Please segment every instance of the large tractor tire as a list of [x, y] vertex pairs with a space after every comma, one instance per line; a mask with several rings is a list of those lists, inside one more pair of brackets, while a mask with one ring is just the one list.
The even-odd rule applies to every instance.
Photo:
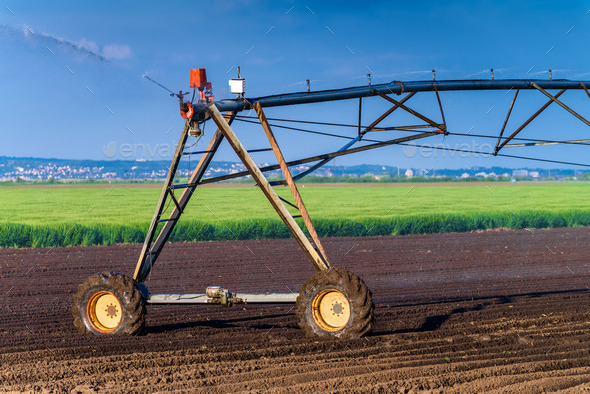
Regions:
[[321, 271], [309, 279], [302, 287], [297, 300], [297, 314], [299, 325], [308, 337], [335, 337], [347, 339], [358, 338], [368, 333], [373, 327], [373, 316], [374, 306], [371, 293], [362, 279], [345, 269], [336, 269]]
[[132, 280], [119, 273], [111, 272], [104, 274], [98, 273], [87, 278], [85, 282], [80, 285], [77, 292], [74, 296], [74, 304], [72, 311], [74, 318], [74, 324], [82, 334], [89, 333], [96, 335], [105, 335], [124, 334], [135, 335], [141, 333], [144, 327], [146, 310], [144, 296], [139, 285]]

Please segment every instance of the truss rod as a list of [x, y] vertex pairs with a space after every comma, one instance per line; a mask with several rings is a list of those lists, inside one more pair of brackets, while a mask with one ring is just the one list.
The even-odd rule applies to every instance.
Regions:
[[318, 235], [312, 222], [307, 209], [297, 187], [288, 167], [285, 161], [282, 153], [267, 121], [263, 109], [255, 102], [254, 108], [260, 119], [263, 128], [282, 171], [286, 182], [296, 202], [298, 209], [312, 239], [314, 244], [321, 255], [326, 262], [328, 261], [327, 255], [322, 245]]
[[[315, 164], [308, 169], [298, 174], [293, 179], [298, 180], [313, 172], [319, 168], [325, 165], [333, 159], [334, 158], [327, 158]], [[338, 150], [339, 152], [348, 149], [353, 145], [359, 141], [360, 141], [362, 134], [361, 136], [357, 136], [353, 138], [353, 139]]]
[[[590, 164], [579, 163], [537, 158], [499, 153], [496, 156], [542, 162], [570, 165], [585, 167], [590, 167]], [[470, 150], [455, 148], [449, 148], [436, 146], [414, 145], [402, 142], [395, 143], [402, 146], [412, 146], [437, 150], [480, 154], [483, 152], [477, 152]], [[250, 174], [246, 171], [238, 173], [213, 178], [209, 178], [201, 181], [202, 184], [213, 183], [241, 177]], [[262, 167], [259, 169], [263, 172], [273, 171], [279, 169], [279, 165], [272, 165], [270, 166]], [[298, 161], [287, 162], [287, 166], [292, 166], [302, 164], [309, 162], [306, 158]], [[421, 138], [434, 135], [431, 133], [423, 133], [430, 135], [425, 135], [419, 138]], [[317, 161], [317, 157], [314, 157], [311, 161]], [[177, 185], [180, 187], [186, 187], [186, 185]], [[389, 140], [384, 142], [391, 144]], [[497, 137], [491, 136], [493, 138]]]
[[[162, 249], [166, 243], [183, 211], [187, 205], [195, 190], [223, 139], [223, 133], [218, 129], [215, 133], [206, 149], [207, 153], [202, 156], [197, 166], [194, 170], [189, 180], [190, 186], [183, 191], [179, 199], [175, 199], [175, 206], [168, 219], [159, 219], [162, 214], [162, 207], [164, 203], [165, 197], [159, 203], [154, 218], [158, 217], [158, 222], [165, 223], [154, 240], [156, 228], [150, 227], [150, 232], [147, 237], [137, 264], [134, 279], [140, 283], [145, 280], [159, 256]], [[172, 190], [177, 188], [172, 184], [175, 173], [169, 173], [164, 187], [171, 196], [173, 196]], [[186, 133], [182, 134], [178, 149], [173, 160], [173, 164], [180, 160], [181, 144], [183, 145], [186, 141]], [[231, 124], [234, 119], [235, 113], [226, 113], [227, 122]]]
[[[360, 108], [361, 99], [359, 99], [359, 126], [358, 133], [357, 137], [351, 139], [351, 141], [344, 145], [339, 151], [343, 151], [349, 148], [353, 145], [361, 140], [367, 132], [374, 131], [374, 127], [382, 121], [388, 116], [396, 110], [400, 106], [396, 104], [380, 116], [368, 126], [361, 131], [360, 122], [361, 124], [360, 112], [361, 106]], [[314, 165], [308, 169], [300, 173], [294, 177], [294, 180], [298, 180], [304, 177], [330, 162], [334, 158], [327, 158]], [[400, 105], [412, 98], [416, 94], [415, 92], [407, 95], [400, 101]], [[379, 141], [366, 139], [363, 141], [376, 142], [381, 142]]]
[[[555, 100], [551, 99], [537, 111], [528, 119], [515, 131], [500, 144], [495, 150], [496, 155], [500, 149], [505, 145], [521, 131], [551, 104]], [[567, 90], [563, 89], [555, 95], [554, 98], [557, 98]]]
[[[326, 122], [314, 121], [298, 120], [294, 119], [276, 118], [268, 117], [267, 120], [271, 121], [282, 122], [297, 123], [340, 127], [358, 128], [358, 125], [338, 123]], [[375, 125], [379, 123], [399, 107], [396, 104], [382, 115], [374, 122], [368, 126], [360, 126], [367, 131], [371, 131], [367, 129], [372, 129]], [[259, 119], [255, 116], [241, 115], [237, 115], [235, 120], [244, 121], [241, 119]], [[414, 92], [407, 95], [399, 101], [402, 104], [408, 100], [417, 93]], [[272, 125], [272, 127], [283, 127], [285, 126]]]
[[330, 264], [326, 261], [318, 253], [305, 236], [303, 232], [284, 205], [259, 168], [248, 153], [229, 125], [215, 106], [211, 105], [209, 109], [211, 116], [240, 159], [246, 167], [279, 216], [289, 229], [295, 239], [314, 266], [319, 270], [326, 270], [330, 269]]
[[[516, 141], [544, 142], [552, 143], [556, 143], [576, 145], [590, 145], [590, 143], [580, 142], [575, 141], [585, 141], [583, 140], [579, 140], [561, 141], [551, 140], [537, 139], [518, 137], [516, 137], [511, 140]], [[468, 133], [463, 133], [453, 132], [448, 135], [455, 136], [466, 136], [480, 138], [495, 139], [498, 137], [491, 135], [478, 134]], [[421, 132], [421, 130], [401, 128], [396, 128], [396, 130], [408, 132], [415, 133]], [[388, 128], [383, 129], [388, 131]]]
[[583, 139], [582, 140], [578, 140], [556, 141], [534, 142], [526, 143], [508, 144], [504, 146], [507, 147], [517, 147], [538, 146], [556, 145], [569, 144], [583, 144], [587, 145], [590, 141], [590, 139]]
[[432, 127], [446, 131], [446, 126], [443, 124], [439, 124], [435, 122], [423, 115], [407, 107], [403, 104], [392, 98], [380, 92], [375, 91], [376, 94], [389, 101], [397, 105], [402, 109], [424, 121], [432, 126]]
[[170, 186], [171, 186], [179, 164], [186, 141], [188, 137], [188, 133], [191, 121], [187, 120], [182, 131], [175, 153], [174, 157], [170, 165], [166, 180], [161, 192], [157, 207], [153, 217], [144, 242], [140, 256], [137, 263], [134, 275], [134, 280], [141, 282], [147, 277], [147, 274], [143, 275], [147, 269], [148, 274], [152, 266], [146, 267], [150, 264], [144, 264], [148, 255], [148, 251], [151, 246], [168, 194], [171, 193]]
[[532, 85], [553, 101], [565, 109], [588, 126], [590, 126], [590, 122], [576, 112], [559, 100], [558, 101], [557, 97], [552, 95], [538, 85], [532, 81]]
[[[298, 160], [287, 162], [286, 164], [290, 167], [297, 165], [313, 162], [329, 158], [342, 156], [386, 146], [398, 144], [405, 142], [438, 135], [441, 134], [430, 132], [426, 132], [410, 136], [389, 140], [360, 147], [348, 149], [310, 157]], [[205, 179], [199, 183], [204, 184], [213, 183], [236, 178], [244, 176], [249, 174], [248, 170], [237, 173]], [[261, 172], [266, 172], [280, 169], [280, 166], [277, 164], [260, 168]], [[176, 187], [186, 187], [190, 185], [176, 185]]]
[[[560, 164], [571, 165], [590, 168], [590, 164], [571, 162], [561, 161], [548, 159], [534, 158], [530, 157], [498, 153], [497, 156], [527, 160], [533, 161], [553, 163]], [[426, 148], [430, 149], [457, 152], [471, 153], [478, 154], [482, 155], [482, 152], [476, 152], [476, 151], [457, 148], [451, 148], [436, 146], [417, 145], [413, 145], [405, 143], [401, 143], [398, 145], [407, 146], [413, 146], [419, 148]]]
[[[268, 117], [267, 120], [272, 121], [286, 122], [295, 123], [299, 123], [330, 126], [345, 127], [356, 128], [359, 126], [357, 125], [337, 123], [325, 122], [313, 121], [297, 120], [293, 119], [277, 118]], [[255, 116], [241, 115], [237, 115], [236, 118], [237, 120], [246, 119], [259, 119]]]
[[[289, 130], [305, 132], [313, 134], [321, 135], [338, 138], [347, 139], [351, 139], [355, 137], [350, 137], [332, 133], [321, 132], [317, 131], [310, 130], [298, 128], [288, 126], [284, 126], [273, 124], [269, 124], [273, 127]], [[258, 121], [253, 121], [242, 119], [236, 119], [237, 121], [259, 125], [261, 123]]]
[[374, 127], [382, 121], [402, 105], [416, 94], [416, 92], [412, 92], [401, 99], [398, 104], [396, 104], [384, 113], [363, 130], [360, 134], [361, 137], [368, 132], [373, 131], [375, 132]]
[[445, 130], [447, 129], [445, 117], [443, 108], [442, 104], [438, 90], [436, 86], [436, 84], [434, 84], [434, 89], [437, 99], [439, 107], [441, 113], [442, 121], [445, 127], [444, 131]]
[[499, 145], [507, 124], [512, 111], [519, 92], [519, 90], [517, 89], [514, 96], [512, 101], [508, 112], [503, 125], [495, 147], [495, 152], [499, 151], [498, 150]]
[[[410, 126], [402, 126], [384, 127], [374, 128], [373, 131], [400, 131], [416, 133], [423, 132], [419, 129], [428, 128], [432, 127], [429, 125], [414, 125]], [[493, 135], [478, 134], [472, 133], [466, 133], [452, 132], [447, 135], [476, 137], [479, 138], [498, 139]], [[300, 132], [316, 134], [316, 131], [297, 128], [292, 128], [275, 124], [270, 124], [274, 128], [278, 128], [291, 130]], [[553, 142], [558, 142], [560, 141], [551, 140], [535, 139], [520, 137], [514, 137], [512, 141]], [[325, 133], [321, 133], [330, 136], [351, 140], [358, 138], [359, 137], [353, 137], [335, 134]], [[379, 140], [363, 138], [362, 142], [383, 142]], [[582, 142], [577, 143], [572, 141], [567, 143], [575, 145], [590, 145]], [[261, 124], [258, 122], [250, 121], [239, 119], [235, 120], [256, 124]], [[358, 126], [352, 125], [345, 125], [341, 124], [341, 126], [354, 127]]]
[[361, 130], [362, 126], [361, 127], [362, 115], [362, 98], [359, 98], [358, 115], [358, 133], [359, 137], [361, 134]]
[[[184, 152], [182, 154], [183, 156], [190, 155], [196, 155], [201, 154], [210, 153], [213, 151], [206, 150], [202, 150], [204, 151], [200, 151]], [[248, 150], [248, 153], [255, 153], [269, 151], [273, 150], [270, 148], [261, 148], [259, 149], [252, 149]]]

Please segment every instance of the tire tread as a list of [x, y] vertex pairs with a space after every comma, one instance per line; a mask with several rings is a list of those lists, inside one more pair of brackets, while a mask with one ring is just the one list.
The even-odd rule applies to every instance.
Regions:
[[123, 309], [123, 318], [120, 325], [114, 332], [108, 334], [123, 334], [136, 335], [141, 333], [145, 325], [145, 321], [146, 307], [144, 298], [137, 284], [130, 278], [116, 272], [108, 272], [103, 274], [99, 272], [89, 277], [79, 286], [74, 298], [74, 304], [72, 308], [72, 312], [74, 319], [74, 324], [81, 334], [92, 333], [97, 335], [104, 334], [89, 328], [86, 316], [86, 305], [89, 294], [95, 291], [106, 290], [111, 291], [118, 297]]
[[[374, 305], [371, 292], [362, 279], [348, 270], [339, 268], [334, 268], [327, 271], [321, 271], [309, 279], [302, 287], [299, 296], [297, 297], [296, 312], [298, 319], [299, 325], [307, 337], [328, 337], [330, 336], [349, 339], [362, 337], [372, 330], [374, 319]], [[312, 317], [310, 308], [317, 289], [325, 288], [327, 286], [333, 286], [344, 292], [350, 303], [352, 316], [351, 314], [352, 323], [341, 330], [336, 332], [328, 332], [321, 329], [315, 322]]]

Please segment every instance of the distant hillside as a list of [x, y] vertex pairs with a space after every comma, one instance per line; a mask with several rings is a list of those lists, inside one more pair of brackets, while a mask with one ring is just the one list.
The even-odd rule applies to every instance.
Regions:
[[[0, 181], [17, 181], [79, 180], [157, 180], [165, 178], [170, 164], [170, 160], [146, 161], [116, 160], [83, 160], [0, 157]], [[364, 177], [368, 179], [426, 177], [444, 177], [460, 179], [471, 178], [502, 178], [561, 179], [569, 177], [579, 177], [588, 172], [570, 169], [516, 169], [497, 167], [488, 168], [478, 167], [468, 169], [435, 169], [431, 170], [415, 168], [411, 169], [388, 166], [363, 164], [354, 166], [325, 166], [312, 173], [314, 177], [336, 178], [343, 177], [357, 178]], [[204, 177], [230, 174], [246, 170], [242, 163], [220, 161], [212, 162]], [[196, 164], [194, 161], [190, 169], [184, 162], [177, 171], [180, 176], [188, 176]], [[306, 164], [291, 168], [295, 174], [310, 168]], [[259, 163], [262, 167], [270, 163]], [[279, 174], [275, 171], [271, 176]]]

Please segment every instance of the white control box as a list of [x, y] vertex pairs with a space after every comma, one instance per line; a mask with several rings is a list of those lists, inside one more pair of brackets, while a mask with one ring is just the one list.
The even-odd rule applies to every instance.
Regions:
[[245, 92], [245, 79], [241, 78], [236, 78], [238, 79], [233, 79], [229, 80], [229, 82], [230, 90], [232, 94], [238, 94], [243, 95]]

